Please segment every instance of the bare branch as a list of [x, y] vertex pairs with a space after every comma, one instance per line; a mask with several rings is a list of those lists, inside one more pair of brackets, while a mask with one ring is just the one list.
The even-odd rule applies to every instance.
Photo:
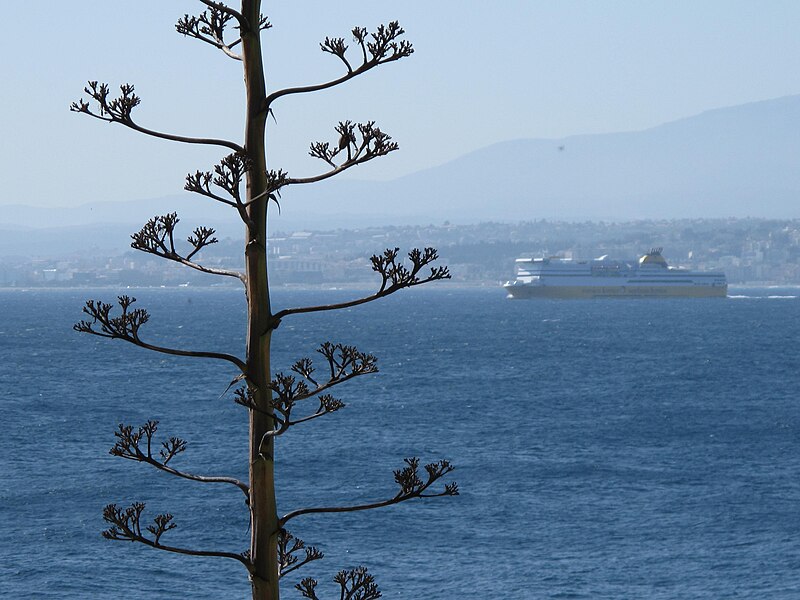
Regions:
[[[360, 352], [353, 346], [324, 342], [316, 351], [326, 359], [330, 374], [329, 382], [319, 385], [313, 393], [318, 393], [334, 385], [350, 379], [356, 376], [377, 372], [377, 358], [371, 354]], [[300, 373], [311, 365], [310, 359], [297, 361], [293, 367], [294, 371]]]
[[310, 358], [304, 357], [295, 362], [290, 369], [300, 375], [305, 379], [309, 381], [316, 386], [319, 385], [313, 377], [314, 369], [312, 360]]
[[[171, 355], [218, 359], [227, 361], [232, 363], [244, 373], [247, 367], [243, 361], [232, 355], [222, 353], [182, 350], [158, 346], [147, 343], [139, 338], [139, 328], [149, 320], [149, 313], [143, 309], [130, 309], [131, 305], [135, 302], [135, 298], [124, 295], [118, 297], [118, 303], [122, 310], [121, 316], [112, 317], [110, 312], [114, 305], [100, 301], [88, 300], [82, 311], [91, 317], [91, 321], [82, 320], [72, 327], [76, 331], [113, 339], [121, 339], [143, 348]], [[96, 325], [100, 325], [100, 329], [95, 329]]]
[[[249, 169], [250, 161], [245, 155], [234, 153], [224, 158], [214, 169], [216, 177], [210, 171], [203, 172], [198, 170], [193, 174], [186, 174], [184, 189], [204, 196], [236, 208], [242, 221], [251, 229], [254, 225], [247, 213], [241, 199], [239, 188], [242, 180]], [[227, 192], [233, 199], [229, 200], [211, 191], [212, 183]]]
[[247, 21], [241, 13], [231, 8], [222, 2], [214, 0], [199, 0], [199, 1], [213, 10], [223, 12], [231, 17], [235, 18], [238, 22], [240, 27], [246, 28], [250, 27]]
[[[378, 600], [382, 595], [373, 577], [364, 566], [360, 566], [349, 570], [342, 570], [334, 577], [334, 581], [340, 585], [340, 600]], [[319, 600], [316, 591], [317, 581], [312, 578], [305, 578], [294, 588], [300, 591], [303, 597], [309, 600]]]
[[153, 456], [152, 447], [153, 437], [158, 428], [158, 421], [151, 420], [135, 430], [132, 426], [120, 423], [115, 434], [117, 441], [108, 453], [132, 461], [147, 463], [160, 470], [185, 479], [206, 483], [224, 483], [235, 485], [245, 494], [245, 498], [249, 500], [249, 489], [247, 485], [232, 477], [202, 476], [184, 472], [173, 468], [167, 465], [176, 455], [186, 450], [187, 442], [181, 438], [171, 437], [167, 440], [162, 442], [158, 459]]
[[287, 315], [333, 310], [351, 307], [373, 301], [391, 294], [402, 289], [450, 278], [450, 274], [447, 266], [431, 267], [428, 275], [422, 275], [420, 271], [438, 258], [438, 252], [433, 248], [427, 247], [422, 250], [415, 248], [407, 254], [411, 264], [410, 269], [397, 260], [400, 248], [387, 249], [381, 254], [371, 256], [372, 270], [381, 275], [381, 282], [378, 290], [371, 295], [350, 301], [325, 305], [284, 309], [275, 314], [275, 318], [278, 322]]
[[[314, 546], [307, 546], [303, 540], [295, 537], [283, 528], [278, 535], [278, 551], [279, 575], [281, 578], [305, 565], [312, 561], [322, 559], [325, 555]], [[301, 558], [297, 555], [302, 551], [304, 556]]]
[[289, 521], [298, 516], [308, 514], [352, 512], [367, 510], [389, 506], [417, 498], [423, 498], [458, 495], [458, 487], [455, 482], [449, 483], [444, 486], [443, 490], [435, 493], [426, 493], [431, 486], [445, 475], [455, 469], [447, 460], [441, 460], [424, 466], [427, 476], [425, 482], [421, 478], [418, 471], [419, 459], [414, 457], [405, 459], [406, 467], [402, 469], [394, 471], [395, 482], [401, 487], [395, 496], [389, 499], [361, 505], [342, 507], [324, 507], [300, 509], [287, 514], [279, 521], [282, 527]]
[[[241, 35], [229, 43], [224, 41], [226, 25], [233, 19], [239, 23], [233, 27], [241, 32], [251, 30], [249, 22], [241, 13], [220, 2], [209, 0], [199, 0], [210, 8], [196, 17], [186, 14], [176, 23], [176, 30], [183, 35], [196, 38], [221, 50], [230, 57], [241, 61], [242, 57], [231, 50], [241, 42]], [[260, 15], [258, 23], [258, 32], [271, 28], [271, 24], [266, 16]]]
[[320, 45], [321, 50], [339, 58], [343, 63], [346, 69], [346, 73], [337, 79], [314, 85], [294, 87], [276, 91], [268, 96], [265, 103], [265, 110], [269, 110], [272, 103], [279, 98], [287, 95], [319, 91], [341, 84], [382, 64], [398, 60], [411, 55], [414, 51], [411, 42], [399, 39], [405, 32], [396, 20], [386, 25], [380, 25], [374, 33], [368, 35], [365, 28], [356, 27], [352, 31], [354, 41], [361, 50], [361, 64], [355, 69], [345, 56], [348, 48], [342, 38], [333, 38], [327, 37]]
[[97, 104], [97, 108], [93, 110], [89, 102], [82, 99], [72, 103], [69, 109], [73, 112], [79, 112], [110, 123], [119, 123], [129, 128], [144, 134], [163, 139], [191, 144], [214, 145], [226, 147], [236, 152], [244, 152], [244, 148], [233, 142], [210, 138], [197, 138], [181, 136], [159, 132], [145, 128], [135, 123], [131, 116], [133, 109], [140, 104], [141, 100], [134, 92], [134, 86], [130, 84], [124, 84], [120, 86], [121, 94], [116, 98], [109, 98], [110, 93], [108, 84], [90, 80], [84, 91]]
[[266, 189], [261, 193], [253, 197], [242, 205], [246, 207], [251, 205], [265, 197], [275, 202], [280, 214], [280, 206], [279, 199], [281, 195], [281, 188], [289, 184], [288, 174], [282, 170], [268, 170], [266, 173]]
[[[226, 27], [229, 21], [235, 18], [241, 19], [241, 14], [223, 5], [211, 2], [206, 4], [211, 7], [197, 16], [191, 16], [187, 14], [176, 23], [176, 30], [185, 36], [192, 37], [209, 44], [221, 50], [229, 57], [241, 61], [242, 57], [231, 50], [232, 45], [224, 41]], [[241, 40], [237, 37], [236, 44]]]
[[252, 167], [252, 161], [245, 154], [239, 153], [233, 153], [223, 158], [220, 163], [214, 167], [215, 175], [213, 183], [225, 191], [239, 204], [241, 205], [240, 186], [246, 174]]
[[[328, 381], [318, 382], [311, 375], [314, 370], [311, 359], [304, 358], [296, 362], [291, 369], [315, 386], [312, 390], [305, 381], [299, 381], [292, 375], [277, 373], [267, 386], [273, 393], [268, 410], [259, 407], [249, 386], [234, 390], [235, 402], [249, 409], [267, 414], [273, 419], [275, 428], [263, 434], [260, 444], [271, 438], [282, 435], [292, 426], [313, 420], [341, 409], [346, 405], [331, 395], [321, 393], [338, 384], [363, 374], [377, 372], [376, 360], [374, 356], [360, 352], [354, 347], [326, 342], [317, 350], [327, 359], [330, 375]], [[314, 412], [298, 418], [293, 416], [293, 410], [298, 403], [317, 395], [318, 405]]]
[[350, 570], [342, 570], [334, 577], [334, 581], [340, 585], [341, 589], [341, 597], [345, 600], [376, 600], [382, 596], [375, 581], [373, 576], [369, 573], [365, 567], [360, 566]]
[[245, 386], [234, 390], [234, 402], [251, 410], [255, 410], [263, 413], [272, 415], [266, 411], [259, 409], [256, 405], [253, 393], [252, 392], [249, 387]]
[[219, 240], [212, 235], [216, 232], [213, 228], [203, 227], [198, 227], [193, 231], [193, 235], [188, 237], [187, 241], [195, 248], [187, 255], [186, 260], [188, 261], [202, 248], [207, 245], [215, 243]]
[[319, 406], [316, 412], [301, 418], [288, 422], [288, 425], [294, 425], [311, 420], [330, 413], [335, 412], [340, 409], [345, 407], [346, 405], [328, 393], [319, 397]]
[[186, 239], [193, 248], [185, 257], [178, 253], [175, 247], [174, 232], [176, 225], [180, 220], [174, 212], [166, 215], [153, 217], [135, 234], [131, 235], [132, 241], [131, 248], [161, 257], [184, 265], [199, 271], [211, 274], [234, 277], [246, 284], [246, 277], [243, 273], [231, 270], [207, 267], [191, 260], [202, 248], [218, 242], [214, 235], [215, 229], [207, 227], [199, 227], [194, 229], [193, 234]]
[[[288, 176], [283, 170], [270, 170], [266, 172], [266, 187], [263, 192], [246, 202], [242, 200], [241, 186], [252, 167], [252, 160], [244, 154], [236, 152], [225, 157], [214, 167], [214, 171], [198, 171], [186, 175], [184, 189], [204, 196], [238, 209], [241, 220], [252, 229], [255, 225], [247, 214], [246, 207], [265, 197], [275, 202], [280, 210], [279, 198], [281, 188], [287, 184]], [[210, 190], [212, 184], [225, 192], [230, 199], [224, 197]]]
[[348, 48], [343, 38], [339, 37], [335, 38], [326, 37], [324, 41], [319, 45], [322, 51], [338, 57], [344, 64], [347, 69], [348, 73], [352, 73], [353, 69], [350, 63], [345, 56]]
[[146, 504], [139, 502], [135, 502], [130, 507], [122, 509], [115, 504], [110, 504], [105, 507], [103, 513], [103, 519], [112, 526], [101, 533], [105, 539], [138, 542], [151, 547], [170, 552], [195, 556], [231, 558], [240, 562], [250, 571], [252, 567], [242, 554], [216, 551], [195, 550], [163, 545], [160, 540], [164, 533], [176, 527], [171, 514], [160, 514], [155, 517], [152, 525], [146, 526], [145, 530], [151, 534], [152, 538], [143, 534], [141, 526], [141, 518]]
[[[376, 358], [372, 355], [358, 351], [354, 346], [324, 342], [317, 351], [325, 358], [328, 365], [329, 376], [326, 381], [318, 381], [312, 375], [315, 369], [310, 358], [299, 359], [290, 369], [305, 380], [299, 380], [293, 375], [277, 373], [268, 386], [273, 393], [270, 407], [273, 412], [269, 414], [274, 418], [277, 427], [266, 435], [272, 437], [282, 435], [291, 427], [340, 410], [345, 404], [331, 395], [322, 393], [330, 388], [358, 376], [377, 372]], [[247, 386], [235, 390], [235, 402], [251, 410], [260, 410], [256, 405], [252, 393]], [[293, 418], [293, 411], [298, 402], [317, 396], [318, 406], [314, 412], [298, 418]], [[306, 381], [310, 382], [314, 387], [310, 388]]]
[[[194, 175], [189, 173], [186, 178], [185, 190], [206, 196], [234, 207], [241, 205], [240, 185], [251, 168], [252, 162], [245, 154], [236, 152], [228, 155], [221, 160], [219, 164], [214, 166], [214, 173], [197, 171]], [[227, 193], [232, 199], [231, 201], [211, 192], [210, 187], [212, 183]]]
[[184, 188], [187, 191], [193, 192], [210, 198], [230, 206], [237, 207], [236, 202], [222, 197], [212, 192], [210, 188], [213, 178], [213, 174], [207, 171], [205, 172], [197, 170], [194, 174], [189, 173], [186, 177]]
[[372, 255], [371, 260], [373, 270], [381, 275], [382, 282], [379, 290], [384, 291], [391, 289], [395, 290], [427, 283], [433, 281], [450, 278], [448, 267], [431, 267], [429, 274], [423, 277], [419, 277], [422, 269], [438, 259], [438, 253], [436, 249], [427, 247], [422, 250], [415, 248], [408, 253], [408, 257], [411, 262], [411, 269], [396, 261], [400, 248], [387, 249], [380, 255]]
[[[331, 170], [320, 175], [306, 178], [287, 178], [285, 185], [313, 183], [332, 177], [348, 169], [399, 149], [399, 145], [389, 136], [376, 127], [374, 121], [363, 123], [353, 123], [349, 121], [342, 121], [334, 129], [339, 134], [338, 142], [333, 148], [329, 142], [313, 142], [310, 146], [309, 155], [322, 161], [331, 166]], [[336, 160], [341, 153], [347, 157], [337, 163]]]

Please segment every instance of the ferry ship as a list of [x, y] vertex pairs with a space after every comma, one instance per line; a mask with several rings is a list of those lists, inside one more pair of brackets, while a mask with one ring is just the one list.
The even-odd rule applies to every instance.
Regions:
[[662, 255], [662, 248], [654, 248], [638, 259], [629, 262], [609, 259], [607, 255], [587, 261], [556, 257], [544, 258], [517, 258], [516, 263], [516, 280], [507, 282], [504, 286], [509, 298], [591, 298], [614, 297], [684, 297], [699, 298], [727, 296], [727, 282], [724, 272], [699, 271], [669, 266]]

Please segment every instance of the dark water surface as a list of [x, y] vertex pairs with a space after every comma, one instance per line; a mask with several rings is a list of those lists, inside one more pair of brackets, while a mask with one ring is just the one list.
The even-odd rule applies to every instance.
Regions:
[[[459, 290], [442, 285], [432, 290], [413, 290], [378, 303], [336, 313], [287, 318], [276, 333], [277, 365], [284, 369], [325, 340], [352, 344], [379, 357], [380, 373], [345, 384], [336, 390], [348, 408], [290, 431], [277, 448], [281, 513], [300, 507], [368, 502], [394, 495], [393, 474], [406, 456], [453, 460], [462, 495], [363, 513], [297, 518], [291, 530], [326, 553], [326, 558], [298, 571], [284, 597], [300, 598], [291, 585], [306, 575], [327, 582], [341, 568], [364, 564], [375, 574], [387, 599], [646, 598], [800, 598], [800, 302], [792, 290], [745, 290], [726, 300], [507, 301], [500, 290]], [[121, 342], [72, 333], [85, 298], [113, 299], [115, 291], [0, 291], [0, 379], [2, 418], [0, 474], [0, 598], [248, 598], [249, 586], [242, 565], [227, 559], [179, 557], [137, 545], [103, 540], [101, 510], [107, 502], [146, 501], [149, 514], [172, 512], [179, 527], [163, 539], [175, 545], [238, 552], [246, 547], [249, 522], [237, 488], [184, 481], [108, 454], [116, 424], [160, 419], [162, 432], [191, 442], [174, 466], [203, 474], [246, 476], [246, 412], [222, 394], [235, 372], [224, 363], [152, 354]], [[241, 354], [245, 304], [239, 290], [136, 290], [134, 294], [153, 315], [142, 334], [149, 342]], [[347, 299], [354, 291], [278, 291], [274, 303], [280, 307]], [[326, 582], [324, 598], [339, 597]]]

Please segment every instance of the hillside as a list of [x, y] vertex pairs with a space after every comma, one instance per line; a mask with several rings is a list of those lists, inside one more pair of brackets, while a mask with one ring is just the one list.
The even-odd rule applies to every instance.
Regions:
[[[332, 179], [318, 185], [284, 189], [281, 215], [273, 211], [272, 230], [331, 229], [397, 224], [512, 222], [537, 219], [627, 221], [642, 219], [751, 217], [768, 218], [796, 218], [800, 213], [800, 95], [718, 109], [637, 132], [574, 136], [561, 139], [524, 139], [499, 143], [466, 155], [447, 164], [383, 183]], [[97, 202], [74, 208], [39, 208], [17, 205], [0, 208], [1, 253], [44, 251], [61, 243], [68, 252], [92, 245], [102, 250], [127, 246], [127, 236], [153, 215], [177, 210], [185, 224], [187, 234], [197, 224], [217, 226], [220, 236], [239, 237], [242, 226], [229, 208], [186, 193], [164, 198], [115, 203]]]
[[585, 219], [626, 220], [645, 218], [741, 217], [788, 218], [800, 215], [800, 96], [789, 97], [720, 109], [638, 132], [577, 136], [554, 140], [517, 140], [500, 143], [467, 155], [449, 163], [386, 183], [334, 182], [313, 192], [300, 189], [292, 199], [305, 211], [315, 214], [342, 212], [410, 218], [446, 219], [459, 222], [489, 220], [512, 221], [539, 218], [580, 220]]

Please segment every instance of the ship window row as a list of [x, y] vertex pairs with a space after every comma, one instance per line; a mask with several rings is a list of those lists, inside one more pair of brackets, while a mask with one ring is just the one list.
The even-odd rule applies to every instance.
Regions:
[[[596, 277], [593, 274], [585, 272], [571, 272], [567, 271], [555, 272], [550, 271], [546, 272], [537, 271], [533, 272], [520, 270], [518, 276], [562, 277]], [[691, 274], [692, 279], [701, 278], [715, 278], [719, 279], [723, 276], [718, 273], [709, 273], [705, 274]], [[659, 275], [671, 281], [682, 277], [686, 277], [686, 273], [664, 273]], [[629, 277], [633, 275], [629, 272], [623, 273], [612, 274], [616, 277]], [[645, 277], [653, 274], [641, 274]], [[603, 276], [610, 276], [605, 274]]]

